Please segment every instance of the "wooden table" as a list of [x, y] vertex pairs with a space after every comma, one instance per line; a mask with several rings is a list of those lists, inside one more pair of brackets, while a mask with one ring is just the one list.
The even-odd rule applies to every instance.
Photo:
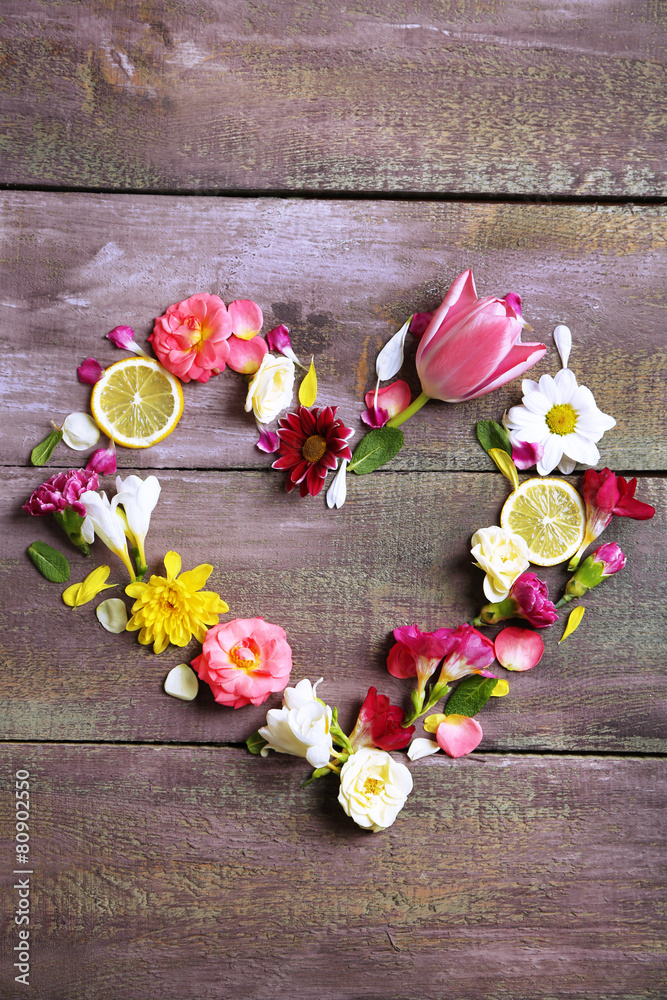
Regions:
[[[0, 24], [2, 124], [2, 519], [2, 840], [5, 898], [1, 997], [203, 1000], [216, 998], [495, 1000], [665, 997], [664, 968], [664, 703], [667, 470], [665, 291], [665, 8], [655, 0], [370, 3], [350, 5], [148, 0], [51, 4], [6, 0]], [[56, 420], [89, 404], [75, 368], [88, 355], [108, 364], [121, 357], [103, 335], [116, 324], [131, 324], [141, 342], [166, 306], [200, 290], [254, 299], [264, 308], [265, 329], [286, 322], [298, 355], [315, 355], [322, 404], [335, 404], [359, 438], [362, 394], [372, 385], [375, 353], [411, 312], [435, 308], [453, 277], [471, 265], [481, 294], [521, 292], [525, 315], [549, 350], [536, 374], [559, 368], [550, 333], [562, 321], [574, 331], [571, 368], [618, 424], [601, 442], [601, 464], [640, 479], [638, 495], [658, 508], [650, 523], [616, 519], [605, 536], [627, 550], [627, 569], [588, 597], [584, 624], [560, 647], [561, 624], [548, 633], [544, 660], [483, 711], [484, 741], [468, 759], [432, 757], [411, 766], [416, 789], [392, 828], [376, 836], [359, 831], [337, 805], [334, 778], [301, 789], [305, 762], [284, 756], [252, 757], [243, 744], [272, 704], [235, 712], [216, 705], [207, 689], [190, 705], [164, 696], [163, 677], [184, 655], [173, 647], [157, 658], [130, 634], [110, 636], [98, 626], [90, 606], [72, 611], [30, 565], [25, 550], [36, 537], [65, 549], [55, 526], [25, 517], [20, 506], [42, 478], [79, 460], [61, 447], [43, 471], [29, 466], [30, 450]], [[406, 428], [406, 449], [384, 470], [351, 480], [347, 505], [330, 513], [322, 498], [299, 500], [257, 450], [240, 377], [227, 373], [206, 385], [186, 384], [184, 417], [171, 437], [146, 452], [119, 451], [119, 469], [159, 475], [163, 492], [147, 539], [151, 570], [175, 547], [188, 567], [210, 560], [215, 585], [236, 617], [263, 616], [284, 626], [294, 652], [294, 678], [325, 676], [320, 692], [349, 728], [369, 685], [405, 703], [408, 688], [384, 669], [393, 627], [415, 621], [426, 630], [469, 620], [482, 603], [482, 575], [469, 564], [471, 532], [497, 520], [506, 485], [474, 439], [474, 424], [519, 401], [519, 382], [465, 405], [430, 403]], [[14, 773], [29, 769], [31, 785], [30, 989], [15, 982]], [[73, 580], [109, 556], [98, 542], [88, 565], [72, 553]], [[554, 589], [566, 578], [562, 566], [543, 574]]]

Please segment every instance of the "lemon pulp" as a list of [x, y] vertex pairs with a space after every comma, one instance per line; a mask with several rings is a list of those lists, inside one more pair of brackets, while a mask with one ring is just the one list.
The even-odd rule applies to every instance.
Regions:
[[585, 517], [583, 501], [575, 489], [567, 482], [554, 478], [538, 479], [534, 478], [523, 483], [506, 501], [501, 514], [501, 527], [524, 538], [528, 546], [530, 562], [540, 566], [554, 565], [568, 560], [577, 550], [583, 538]]
[[176, 378], [153, 359], [136, 357], [122, 360], [111, 366], [93, 388], [91, 399], [92, 414], [99, 428], [121, 445], [133, 448], [147, 447], [165, 438], [176, 426], [183, 410], [183, 398], [180, 384]]

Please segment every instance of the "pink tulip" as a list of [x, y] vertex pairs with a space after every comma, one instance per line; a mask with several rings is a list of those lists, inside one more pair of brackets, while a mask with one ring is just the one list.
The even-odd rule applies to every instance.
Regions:
[[520, 316], [520, 298], [516, 296], [499, 299], [492, 296], [478, 299], [472, 272], [469, 268], [456, 279], [439, 308], [435, 312], [417, 348], [416, 365], [423, 392], [427, 397], [452, 402], [469, 400], [490, 392], [522, 374], [543, 357], [547, 347], [538, 343], [520, 343], [521, 328], [526, 325]]
[[497, 659], [505, 669], [516, 671], [525, 671], [530, 669], [538, 663], [544, 653], [544, 643], [540, 636], [535, 632], [517, 627], [509, 627], [502, 630], [495, 639], [495, 651]]

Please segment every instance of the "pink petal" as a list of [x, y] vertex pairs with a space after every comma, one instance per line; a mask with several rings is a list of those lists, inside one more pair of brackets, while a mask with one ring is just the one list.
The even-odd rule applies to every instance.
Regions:
[[472, 395], [466, 395], [465, 399], [472, 399], [488, 393], [514, 379], [518, 377], [539, 361], [546, 352], [546, 346], [538, 343], [520, 343], [513, 346], [486, 382], [476, 388]]
[[242, 339], [233, 334], [228, 340], [229, 352], [227, 364], [232, 370], [244, 374], [254, 374], [258, 369], [264, 356], [268, 350], [267, 342], [261, 337], [257, 336], [250, 340]]
[[228, 306], [228, 311], [232, 324], [232, 333], [242, 340], [250, 340], [258, 334], [263, 322], [263, 316], [260, 308], [253, 300], [236, 300]]
[[[402, 412], [411, 404], [411, 393], [410, 388], [405, 380], [398, 380], [379, 389], [377, 396], [377, 405], [387, 411], [390, 419]], [[375, 401], [375, 391], [371, 390], [365, 394], [365, 401], [369, 411], [373, 408]]]
[[426, 312], [422, 313], [417, 313], [413, 315], [409, 330], [413, 335], [419, 339], [423, 335], [431, 321], [433, 316], [433, 312]]
[[77, 374], [80, 382], [85, 384], [94, 385], [102, 376], [104, 369], [95, 358], [89, 356], [77, 369]]
[[291, 348], [291, 342], [288, 328], [283, 323], [269, 332], [266, 336], [270, 351], [271, 350], [282, 354], [285, 348]]
[[505, 669], [516, 671], [524, 671], [532, 668], [538, 663], [544, 653], [544, 643], [539, 634], [530, 630], [517, 627], [509, 627], [502, 630], [495, 639], [495, 653], [498, 660]]
[[256, 447], [260, 450], [266, 453], [273, 453], [277, 451], [280, 445], [280, 440], [277, 433], [271, 432], [265, 429], [261, 429], [258, 440], [256, 443]]
[[518, 441], [513, 444], [512, 455], [512, 460], [518, 469], [525, 470], [534, 466], [543, 457], [544, 451], [544, 446], [540, 443], [533, 443], [525, 441]]
[[121, 325], [116, 327], [105, 336], [112, 341], [116, 347], [126, 350], [132, 350], [134, 346], [134, 330], [128, 326]]
[[92, 453], [85, 467], [86, 471], [91, 472], [95, 472], [101, 475], [112, 475], [117, 471], [117, 467], [115, 447], [115, 443], [111, 439], [109, 448], [101, 448]]
[[451, 757], [456, 758], [469, 754], [479, 745], [483, 736], [483, 731], [481, 726], [475, 719], [460, 715], [453, 714], [447, 716], [446, 720], [439, 725], [436, 734], [436, 739], [441, 748]]
[[[374, 429], [382, 427], [389, 421], [389, 414], [387, 410], [379, 406], [370, 405], [361, 415], [361, 420], [368, 426]], [[370, 393], [371, 397], [375, 394]]]

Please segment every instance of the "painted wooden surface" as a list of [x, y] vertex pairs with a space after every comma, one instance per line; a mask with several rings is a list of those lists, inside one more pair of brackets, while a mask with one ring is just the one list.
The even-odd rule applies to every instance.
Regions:
[[[480, 295], [519, 291], [535, 338], [550, 347], [535, 374], [561, 367], [551, 336], [556, 323], [567, 322], [573, 330], [572, 370], [594, 393], [598, 406], [618, 420], [601, 444], [602, 461], [616, 470], [662, 470], [667, 468], [667, 343], [664, 292], [667, 281], [667, 210], [662, 207], [414, 203], [223, 199], [23, 193], [3, 195], [0, 301], [5, 319], [0, 331], [4, 362], [0, 383], [4, 414], [0, 463], [12, 466], [28, 459], [33, 445], [72, 410], [88, 408], [89, 388], [76, 382], [76, 365], [91, 354], [107, 365], [123, 356], [103, 336], [119, 323], [132, 325], [142, 342], [165, 307], [197, 291], [216, 291], [226, 302], [250, 296], [265, 309], [265, 331], [283, 321], [291, 328], [296, 352], [305, 360], [314, 353], [320, 382], [320, 403], [341, 405], [340, 413], [360, 439], [364, 392], [373, 387], [376, 351], [412, 312], [436, 308], [455, 275], [472, 265]], [[266, 468], [270, 460], [255, 448], [254, 420], [242, 410], [246, 386], [238, 375], [227, 372], [205, 385], [185, 385], [185, 414], [174, 434], [143, 454], [119, 452], [121, 466], [184, 468]], [[393, 469], [491, 470], [492, 464], [474, 440], [474, 423], [480, 419], [500, 419], [503, 409], [520, 401], [519, 381], [487, 397], [455, 406], [433, 402], [404, 428], [408, 445], [392, 464]], [[410, 337], [405, 373], [415, 394], [420, 390], [412, 359], [417, 342]], [[55, 469], [67, 461], [60, 450], [50, 462]]]
[[[281, 473], [169, 473], [161, 477], [163, 492], [152, 518], [147, 547], [151, 571], [162, 573], [161, 558], [170, 547], [182, 554], [184, 569], [208, 560], [216, 567], [209, 583], [231, 606], [226, 619], [260, 615], [285, 627], [294, 655], [294, 679], [324, 677], [321, 696], [340, 708], [342, 724], [351, 728], [369, 685], [408, 707], [410, 684], [391, 677], [385, 667], [393, 627], [416, 622], [425, 630], [460, 624], [474, 617], [484, 602], [482, 572], [472, 567], [468, 542], [474, 529], [496, 523], [507, 490], [500, 474], [379, 473], [351, 478], [348, 501], [341, 511], [329, 512], [321, 498], [302, 501], [285, 493]], [[4, 736], [14, 739], [197, 742], [241, 742], [265, 720], [266, 707], [281, 704], [277, 695], [266, 706], [235, 711], [215, 704], [206, 684], [195, 702], [187, 705], [164, 696], [161, 685], [172, 666], [199, 654], [196, 640], [185, 651], [172, 647], [158, 656], [137, 643], [136, 633], [111, 636], [96, 623], [91, 604], [73, 611], [61, 602], [62, 587], [40, 578], [25, 553], [37, 537], [65, 551], [69, 545], [50, 519], [27, 518], [18, 503], [40, 479], [40, 472], [14, 469], [2, 473], [1, 530], [8, 540], [0, 571], [0, 587], [13, 597], [0, 604], [0, 629], [8, 658], [0, 676]], [[509, 675], [511, 695], [491, 701], [480, 717], [485, 733], [484, 749], [562, 751], [665, 752], [667, 645], [660, 606], [667, 577], [664, 513], [667, 503], [665, 479], [642, 479], [639, 494], [662, 512], [654, 521], [641, 523], [617, 518], [602, 540], [617, 540], [628, 554], [627, 570], [588, 595], [586, 616], [578, 632], [559, 647], [564, 621], [545, 631], [546, 656], [532, 672]], [[111, 581], [123, 586], [128, 580], [120, 562], [97, 542], [88, 561], [71, 550], [72, 582], [79, 580], [96, 564], [112, 563]], [[568, 577], [564, 566], [541, 572], [557, 599]], [[96, 603], [117, 592], [103, 592]]]
[[0, 98], [3, 104], [2, 179], [8, 183], [163, 191], [283, 191], [467, 193], [645, 197], [666, 195], [664, 102], [667, 19], [661, 0], [487, 0], [455, 0], [335, 5], [322, 0], [304, 4], [162, 0], [44, 4], [36, 0], [5, 1], [0, 24]]
[[[363, 834], [342, 812], [329, 778], [301, 790], [306, 763], [285, 757], [262, 760], [220, 748], [53, 746], [10, 744], [0, 750], [3, 774], [29, 769], [32, 795], [34, 935], [30, 995], [36, 998], [231, 1000], [350, 998], [497, 1000], [543, 998], [645, 1000], [665, 995], [662, 823], [666, 773], [660, 761], [634, 758], [503, 756], [451, 761], [432, 758], [411, 766], [416, 790], [391, 830], [381, 835]], [[10, 1000], [28, 993], [6, 976], [2, 996]], [[12, 831], [4, 822], [1, 829], [3, 857], [12, 857]], [[2, 943], [4, 969], [10, 961], [11, 934]], [[16, 891], [8, 889], [8, 908], [16, 903]]]

